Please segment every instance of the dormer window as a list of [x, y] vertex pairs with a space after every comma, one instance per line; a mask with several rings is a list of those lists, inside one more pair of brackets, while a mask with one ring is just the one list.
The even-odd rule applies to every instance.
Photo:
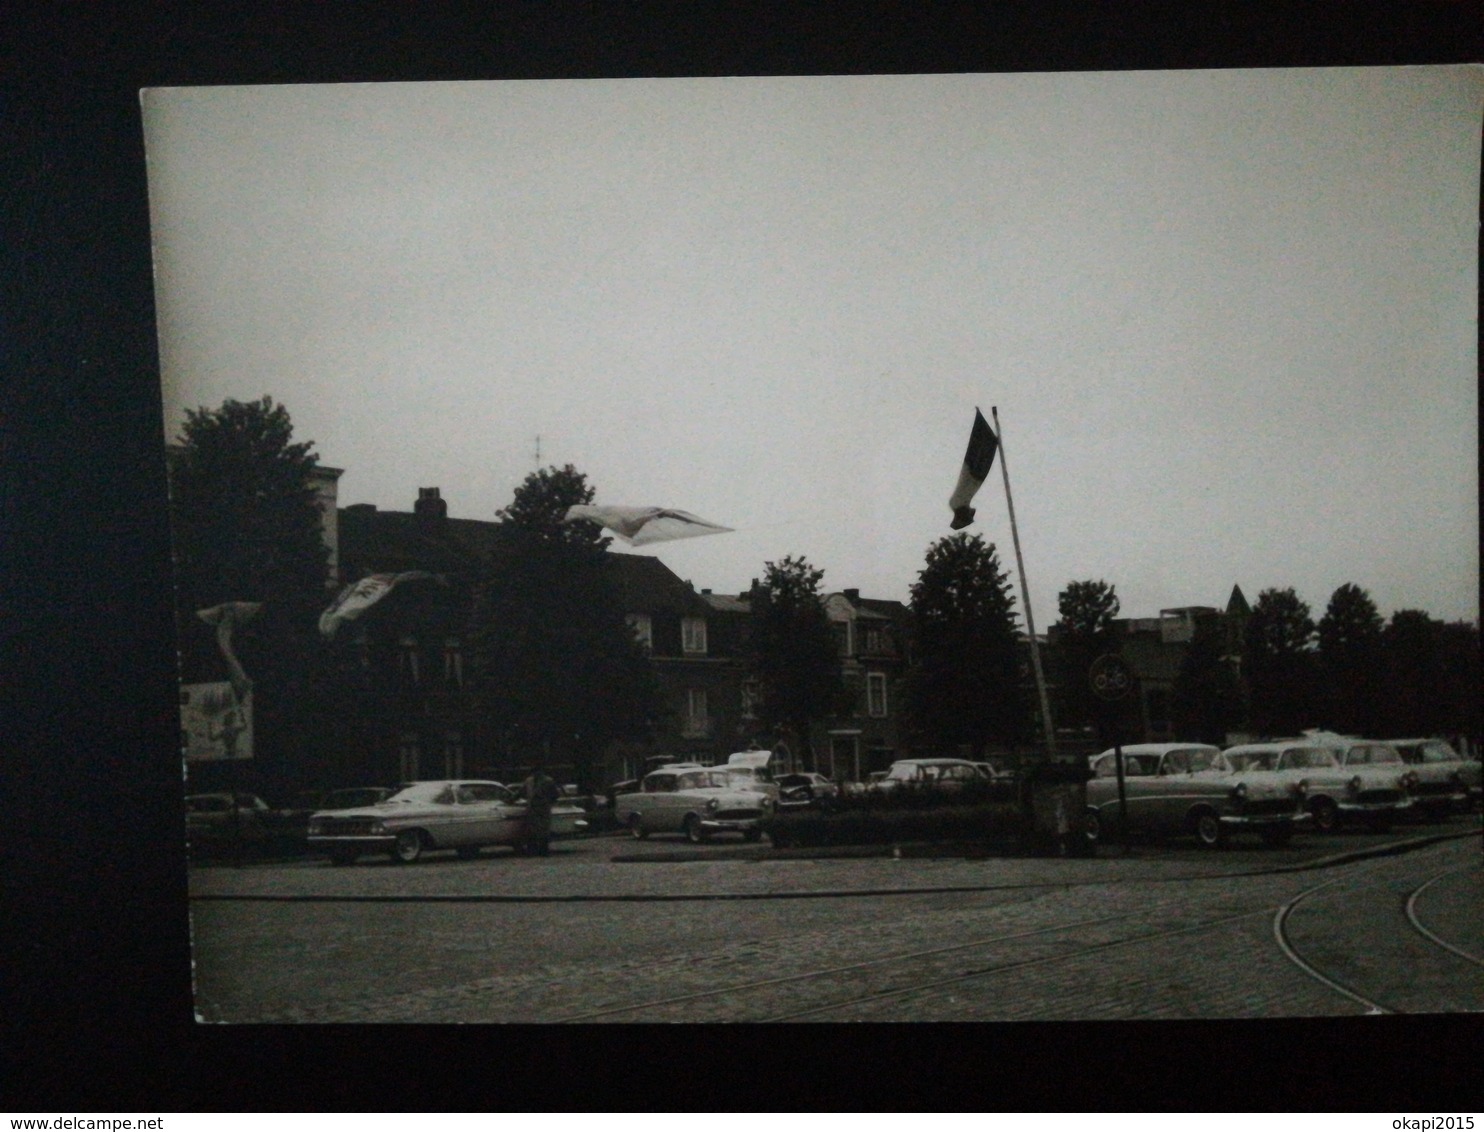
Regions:
[[704, 617], [683, 617], [682, 622], [682, 648], [684, 653], [688, 655], [705, 655], [707, 651], [707, 623]]

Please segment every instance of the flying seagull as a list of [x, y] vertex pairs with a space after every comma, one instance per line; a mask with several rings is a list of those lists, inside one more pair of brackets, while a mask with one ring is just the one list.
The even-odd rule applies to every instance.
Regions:
[[341, 623], [356, 619], [400, 583], [419, 580], [435, 580], [448, 584], [445, 577], [426, 571], [415, 570], [398, 573], [385, 573], [371, 574], [343, 588], [331, 606], [320, 615], [319, 628], [324, 637], [332, 638]]
[[667, 508], [649, 507], [574, 505], [567, 510], [563, 522], [585, 520], [594, 522], [610, 531], [631, 545], [646, 545], [652, 543], [729, 532], [733, 529], [710, 522], [686, 511]]

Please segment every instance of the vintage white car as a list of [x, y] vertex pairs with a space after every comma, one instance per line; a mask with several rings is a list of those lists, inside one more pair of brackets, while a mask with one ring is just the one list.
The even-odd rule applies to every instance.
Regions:
[[1398, 752], [1417, 779], [1413, 794], [1417, 807], [1431, 817], [1441, 817], [1452, 811], [1464, 811], [1479, 802], [1484, 791], [1481, 785], [1484, 769], [1478, 761], [1464, 758], [1444, 739], [1389, 739], [1388, 744]]
[[1316, 830], [1331, 833], [1344, 820], [1362, 821], [1377, 832], [1388, 828], [1395, 817], [1412, 805], [1403, 766], [1392, 763], [1343, 765], [1335, 749], [1311, 738], [1303, 738], [1237, 745], [1222, 753], [1234, 770], [1264, 770], [1274, 772], [1281, 780], [1302, 785]]
[[308, 829], [309, 848], [327, 854], [335, 865], [349, 865], [363, 854], [385, 852], [396, 862], [411, 863], [429, 849], [454, 849], [460, 857], [475, 857], [483, 846], [506, 845], [519, 849], [525, 839], [526, 806], [504, 784], [483, 780], [432, 780], [406, 784], [383, 803], [352, 810], [320, 811], [311, 816]]
[[639, 840], [653, 833], [682, 833], [693, 843], [700, 843], [716, 832], [740, 832], [747, 841], [757, 841], [776, 804], [770, 795], [748, 786], [739, 786], [725, 768], [707, 768], [692, 764], [677, 764], [653, 770], [643, 778], [638, 791], [619, 795], [616, 800], [616, 818]]
[[[1124, 761], [1124, 789], [1130, 830], [1156, 834], [1193, 835], [1207, 849], [1221, 846], [1230, 832], [1257, 832], [1268, 845], [1285, 845], [1296, 829], [1309, 821], [1301, 786], [1265, 772], [1234, 768], [1216, 747], [1199, 743], [1132, 744], [1121, 748]], [[1093, 777], [1086, 784], [1088, 809], [1084, 829], [1089, 840], [1097, 842], [1105, 829], [1116, 828], [1120, 812], [1115, 749], [1110, 749], [1092, 758]]]
[[981, 787], [989, 780], [975, 762], [958, 758], [936, 757], [896, 760], [882, 779], [871, 784], [873, 790], [889, 793], [905, 790], [950, 794]]

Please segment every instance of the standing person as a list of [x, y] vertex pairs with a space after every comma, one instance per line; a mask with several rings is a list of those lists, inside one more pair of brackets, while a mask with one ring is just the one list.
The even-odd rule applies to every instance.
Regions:
[[549, 854], [553, 805], [560, 796], [560, 789], [554, 780], [544, 772], [544, 767], [539, 764], [524, 781], [523, 788], [528, 807], [523, 848], [527, 854], [545, 856]]

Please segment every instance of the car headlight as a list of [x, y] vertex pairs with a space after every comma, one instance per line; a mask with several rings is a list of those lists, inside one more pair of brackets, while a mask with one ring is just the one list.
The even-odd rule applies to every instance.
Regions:
[[370, 828], [373, 834], [382, 835], [389, 833], [389, 831], [382, 820], [374, 820]]
[[1238, 784], [1231, 789], [1230, 796], [1234, 801], [1241, 802], [1245, 801], [1247, 796], [1248, 790], [1246, 782]]
[[1306, 796], [1310, 785], [1306, 779], [1301, 779], [1291, 786], [1291, 791], [1300, 797]]
[[320, 835], [323, 831], [323, 823], [318, 820], [310, 820], [307, 832], [311, 835]]
[[719, 800], [713, 797], [706, 802], [706, 810], [713, 812], [719, 808]]
[[1348, 785], [1349, 792], [1353, 794], [1360, 794], [1362, 787], [1362, 780], [1360, 776], [1356, 775], [1350, 781]]

